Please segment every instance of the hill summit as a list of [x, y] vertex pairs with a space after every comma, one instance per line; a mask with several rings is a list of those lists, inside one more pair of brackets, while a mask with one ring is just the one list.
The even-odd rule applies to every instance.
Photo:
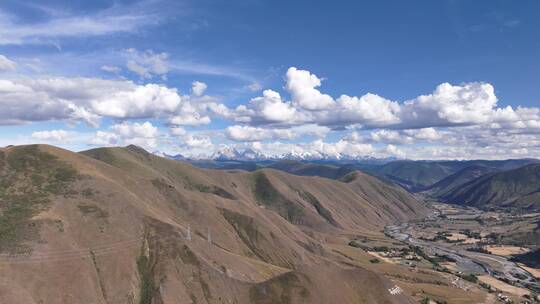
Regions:
[[76, 153], [49, 146], [31, 145], [0, 149], [0, 201], [2, 205], [0, 216], [0, 261], [3, 277], [0, 292], [4, 299], [17, 299], [16, 303], [301, 303], [357, 302], [370, 303], [412, 303], [407, 296], [387, 293], [392, 283], [381, 275], [357, 266], [332, 250], [330, 244], [347, 244], [344, 236], [367, 232], [380, 233], [385, 225], [424, 216], [426, 208], [405, 191], [359, 172], [352, 175], [346, 182], [316, 177], [297, 176], [270, 169], [250, 173], [200, 169], [189, 164], [155, 156], [136, 146], [121, 148], [102, 148]]

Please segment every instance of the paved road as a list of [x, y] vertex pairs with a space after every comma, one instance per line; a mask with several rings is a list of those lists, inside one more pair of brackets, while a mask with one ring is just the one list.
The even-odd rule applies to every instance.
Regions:
[[464, 272], [478, 274], [483, 274], [487, 272], [482, 265], [475, 262], [469, 258], [465, 257], [453, 250], [435, 243], [414, 238], [409, 234], [402, 232], [408, 228], [409, 224], [406, 223], [398, 226], [389, 226], [385, 229], [387, 234], [394, 238], [407, 243], [412, 246], [416, 246], [421, 247], [428, 255], [436, 255], [447, 256], [455, 260], [458, 268], [464, 270]]
[[[386, 226], [385, 233], [395, 239], [405, 242], [410, 245], [420, 247], [431, 256], [436, 254], [450, 257], [456, 261], [457, 267], [465, 273], [471, 273], [479, 275], [484, 274], [488, 274], [497, 278], [505, 278], [510, 281], [516, 283], [514, 285], [531, 289], [540, 290], [540, 284], [532, 275], [504, 257], [488, 254], [473, 252], [451, 247], [451, 245], [447, 246], [428, 241], [416, 239], [409, 234], [405, 232], [410, 226], [409, 222], [400, 225]], [[523, 279], [515, 278], [516, 274]]]

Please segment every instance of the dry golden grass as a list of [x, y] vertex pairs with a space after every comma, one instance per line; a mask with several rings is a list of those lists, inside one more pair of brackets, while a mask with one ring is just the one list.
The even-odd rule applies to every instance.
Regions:
[[388, 263], [395, 264], [399, 264], [399, 260], [395, 258], [389, 258], [384, 256], [377, 252], [369, 251], [367, 252], [372, 255], [378, 259], [384, 261]]
[[[390, 295], [388, 291], [395, 283], [385, 276], [389, 263], [369, 263], [373, 256], [345, 244], [361, 234], [374, 243], [392, 243], [381, 232], [385, 225], [423, 216], [426, 209], [412, 196], [399, 188], [388, 185], [375, 178], [361, 174], [347, 183], [323, 178], [296, 176], [273, 170], [263, 170], [275, 199], [263, 205], [254, 188], [254, 173], [198, 169], [188, 164], [161, 158], [131, 148], [113, 148], [84, 153], [74, 153], [49, 146], [39, 146], [42, 150], [73, 166], [81, 178], [70, 186], [71, 194], [52, 198], [50, 207], [32, 218], [39, 230], [39, 241], [29, 243], [34, 251], [27, 257], [16, 259], [0, 257], [0, 303], [25, 303], [26, 299], [39, 299], [44, 303], [193, 303], [258, 303], [251, 298], [260, 289], [266, 293], [266, 300], [276, 302], [283, 298], [290, 299], [290, 303], [360, 303], [415, 303], [408, 295]], [[364, 253], [349, 259], [332, 252], [331, 243], [338, 243], [352, 252]], [[140, 301], [145, 291], [150, 294], [156, 301]], [[212, 243], [205, 240], [209, 228], [212, 233]], [[191, 241], [185, 238], [188, 225], [191, 229]], [[403, 272], [405, 268], [394, 269], [394, 277]], [[317, 201], [304, 199], [308, 191]], [[425, 275], [429, 282], [435, 280], [432, 275]], [[286, 216], [295, 210], [294, 218]]]
[[462, 304], [485, 303], [489, 296], [486, 292], [475, 287], [474, 287], [468, 291], [463, 290], [453, 286], [437, 286], [432, 284], [416, 283], [401, 283], [403, 289], [409, 291], [415, 298], [420, 299], [427, 297], [441, 301], [444, 301], [449, 304]]
[[526, 289], [510, 285], [495, 278], [491, 276], [487, 275], [482, 275], [477, 278], [481, 281], [492, 286], [493, 287], [503, 292], [507, 293], [521, 297], [521, 296], [529, 294], [530, 292]]
[[492, 245], [490, 246], [486, 246], [485, 249], [486, 249], [490, 252], [495, 255], [504, 256], [509, 256], [513, 255], [526, 253], [529, 252], [529, 249], [524, 247], [514, 246], [498, 246]]
[[540, 278], [540, 269], [536, 268], [527, 267], [526, 265], [519, 263], [518, 265], [523, 269], [528, 272], [536, 278]]
[[471, 238], [461, 233], [453, 233], [448, 237], [447, 237], [449, 240], [454, 241], [462, 241], [463, 244], [473, 244], [478, 242], [480, 240], [473, 238]]
[[489, 295], [486, 291], [471, 283], [463, 282], [470, 288], [466, 291], [452, 285], [451, 281], [455, 280], [455, 276], [450, 274], [442, 273], [428, 269], [414, 268], [392, 262], [370, 263], [369, 260], [373, 258], [373, 254], [349, 246], [337, 245], [327, 245], [333, 252], [337, 252], [349, 262], [373, 271], [377, 273], [381, 273], [403, 289], [408, 294], [415, 298], [417, 302], [425, 297], [454, 304], [488, 303], [486, 299]]
[[447, 268], [452, 271], [457, 272], [458, 270], [458, 269], [455, 262], [442, 262], [444, 263], [439, 263], [443, 266]]

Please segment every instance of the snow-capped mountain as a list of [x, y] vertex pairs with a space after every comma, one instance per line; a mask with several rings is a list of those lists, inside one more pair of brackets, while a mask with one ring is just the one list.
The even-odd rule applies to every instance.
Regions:
[[281, 160], [287, 159], [285, 160], [311, 161], [317, 161], [321, 160], [334, 161], [353, 161], [372, 162], [391, 161], [396, 159], [394, 158], [376, 158], [371, 156], [355, 155], [350, 155], [343, 153], [337, 153], [331, 154], [314, 151], [315, 152], [305, 152], [291, 151], [291, 152], [283, 154], [277, 157], [272, 158], [274, 159]]
[[172, 155], [158, 151], [154, 152], [153, 154], [171, 159], [180, 160], [202, 160], [225, 161], [240, 161], [253, 162], [271, 160], [275, 161], [284, 160], [309, 161], [327, 161], [348, 162], [357, 161], [378, 163], [396, 160], [396, 158], [377, 158], [370, 156], [354, 156], [341, 153], [332, 154], [328, 154], [315, 151], [311, 152], [299, 151], [293, 151], [279, 155], [267, 155], [260, 151], [250, 148], [242, 150], [239, 150], [233, 147], [225, 146], [212, 153], [210, 156], [186, 157], [180, 154]]
[[215, 160], [219, 160], [223, 161], [224, 160], [239, 160], [242, 156], [240, 152], [236, 149], [235, 148], [226, 146], [219, 149], [210, 156], [210, 159]]
[[187, 158], [181, 154], [172, 155], [165, 153], [161, 151], [155, 151], [151, 154], [155, 154], [154, 155], [170, 159], [179, 160], [184, 160], [189, 159]]
[[246, 149], [241, 151], [231, 147], [223, 147], [214, 153], [210, 158], [214, 160], [222, 161], [226, 160], [249, 161], [259, 161], [268, 159], [268, 156], [258, 151], [251, 149]]
[[290, 151], [292, 152], [285, 153], [275, 158], [277, 158], [277, 159], [298, 160], [308, 160], [319, 159], [323, 159], [323, 155], [320, 153], [316, 152], [312, 153], [308, 152]]
[[259, 151], [258, 151], [251, 149], [245, 149], [241, 154], [242, 159], [245, 160], [249, 160], [256, 161], [265, 160], [269, 159], [269, 157]]

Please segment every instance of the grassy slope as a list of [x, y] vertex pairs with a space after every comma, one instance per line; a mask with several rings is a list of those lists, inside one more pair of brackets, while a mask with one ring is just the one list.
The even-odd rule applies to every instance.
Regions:
[[492, 207], [503, 206], [511, 208], [521, 208], [538, 210], [540, 206], [540, 164], [532, 164], [520, 168], [487, 175], [476, 179], [460, 188], [453, 191], [447, 195], [446, 201], [462, 204], [481, 207]]
[[[342, 302], [362, 299], [365, 294], [381, 294], [376, 298], [383, 303], [408, 303], [407, 297], [390, 297], [385, 291], [392, 283], [373, 272], [342, 263], [345, 258], [332, 252], [321, 239], [334, 239], [346, 244], [341, 235], [357, 234], [363, 231], [379, 232], [385, 224], [423, 215], [425, 209], [408, 194], [368, 176], [354, 176], [348, 183], [315, 177], [302, 177], [267, 169], [253, 173], [236, 173], [199, 169], [187, 164], [157, 157], [135, 147], [96, 149], [77, 154], [47, 146], [36, 146], [30, 161], [22, 161], [26, 167], [17, 167], [7, 161], [8, 157], [27, 158], [17, 147], [2, 151], [0, 162], [2, 174], [18, 173], [17, 183], [34, 186], [30, 172], [41, 172], [47, 182], [39, 185], [45, 189], [58, 189], [48, 193], [46, 207], [33, 210], [28, 216], [16, 219], [10, 226], [35, 220], [39, 239], [25, 239], [23, 243], [31, 249], [29, 259], [35, 255], [44, 257], [45, 263], [14, 264], [2, 269], [5, 278], [9, 278], [9, 290], [0, 287], [0, 291], [12, 296], [19, 296], [29, 293], [47, 303], [57, 303], [66, 293], [72, 296], [63, 300], [73, 302], [108, 302], [157, 303], [238, 301], [239, 303], [280, 301], [321, 303], [333, 297]], [[338, 282], [352, 278], [364, 283], [353, 288]], [[260, 289], [271, 288], [271, 297], [258, 300]], [[5, 199], [3, 203], [2, 216], [12, 209]], [[3, 193], [15, 193], [21, 188], [10, 186]], [[41, 193], [41, 188], [27, 188], [29, 193]], [[293, 283], [297, 288], [283, 287], [282, 281]], [[212, 234], [212, 245], [206, 241], [208, 229]], [[185, 240], [189, 224], [192, 240]], [[374, 298], [366, 303], [376, 303]]]
[[466, 168], [480, 166], [492, 169], [494, 171], [510, 170], [530, 164], [534, 164], [539, 162], [539, 160], [531, 159], [511, 159], [509, 160], [503, 160], [491, 161], [483, 160], [461, 161], [407, 161], [409, 160], [391, 162], [384, 165], [366, 166], [363, 170], [374, 175], [393, 182], [413, 192], [423, 191], [428, 189], [444, 179]]
[[492, 168], [476, 165], [472, 165], [474, 166], [467, 167], [447, 177], [428, 188], [425, 192], [431, 196], [444, 199], [448, 194], [477, 178], [484, 175], [496, 172], [497, 170]]
[[39, 232], [36, 221], [31, 220], [33, 216], [48, 209], [51, 203], [50, 198], [54, 195], [72, 195], [69, 190], [69, 184], [77, 179], [77, 173], [73, 167], [61, 161], [53, 155], [39, 150], [38, 146], [24, 146], [12, 148], [0, 154], [0, 206], [1, 210], [0, 217], [0, 253], [25, 253], [30, 251], [31, 247], [27, 245], [27, 241], [39, 239]]
[[336, 166], [330, 165], [309, 163], [305, 163], [297, 161], [289, 161], [285, 160], [273, 164], [267, 167], [270, 168], [275, 169], [287, 172], [292, 174], [304, 176], [316, 176], [328, 178], [333, 179], [338, 179], [350, 172], [354, 169], [346, 166]]
[[424, 189], [446, 177], [455, 172], [453, 167], [444, 165], [434, 162], [395, 161], [373, 169], [369, 171], [375, 175], [383, 177], [412, 191], [419, 191]]

